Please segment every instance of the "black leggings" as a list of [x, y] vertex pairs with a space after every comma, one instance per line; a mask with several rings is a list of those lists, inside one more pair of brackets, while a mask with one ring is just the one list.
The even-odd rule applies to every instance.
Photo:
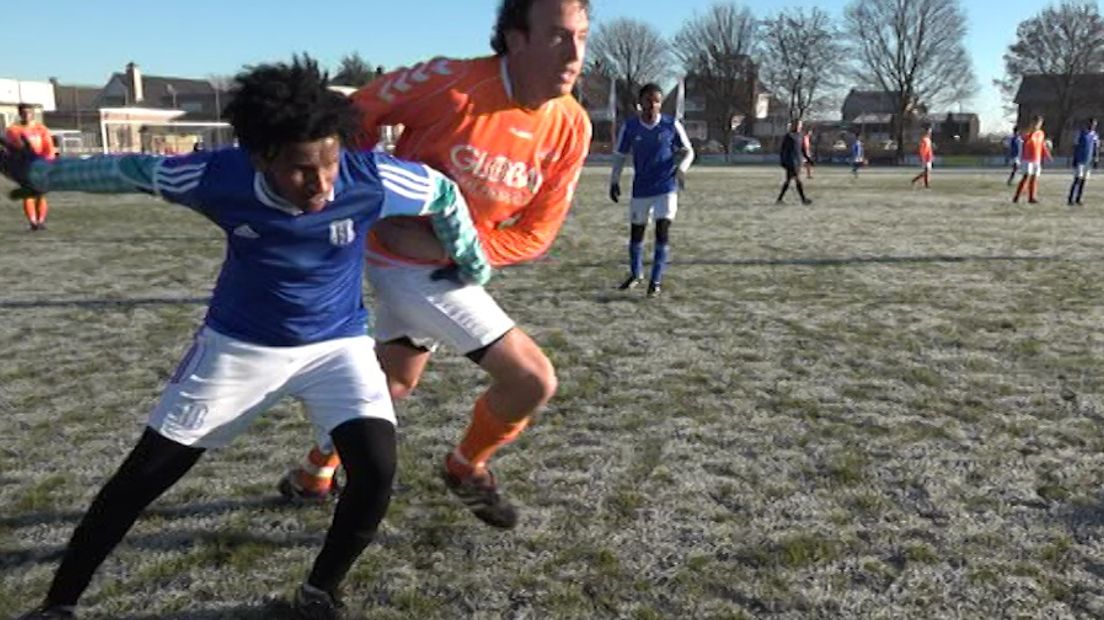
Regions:
[[[655, 240], [657, 244], [664, 244], [668, 243], [671, 220], [665, 218], [655, 219]], [[643, 243], [646, 230], [646, 224], [630, 224], [630, 243], [637, 244]]]
[[[75, 605], [101, 563], [120, 541], [144, 509], [192, 468], [205, 451], [170, 440], [147, 428], [136, 446], [96, 497], [73, 534], [46, 598], [47, 605]], [[343, 491], [327, 538], [307, 582], [328, 591], [333, 591], [373, 536], [388, 507], [396, 461], [396, 439], [394, 426], [389, 421], [374, 419], [355, 419], [340, 425], [331, 435], [343, 461], [348, 481]]]

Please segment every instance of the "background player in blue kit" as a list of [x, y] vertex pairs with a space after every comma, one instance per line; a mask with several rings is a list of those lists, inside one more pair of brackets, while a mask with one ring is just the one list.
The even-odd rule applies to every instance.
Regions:
[[44, 162], [10, 142], [0, 152], [0, 171], [18, 182], [23, 191], [147, 192], [197, 211], [222, 229], [229, 245], [203, 326], [166, 387], [136, 447], [96, 497], [72, 537], [43, 605], [26, 618], [69, 618], [93, 574], [147, 506], [183, 476], [207, 449], [226, 445], [256, 417], [287, 395], [302, 401], [317, 431], [331, 438], [344, 463], [347, 480], [323, 546], [304, 584], [296, 590], [293, 607], [303, 618], [341, 617], [337, 587], [372, 538], [388, 506], [396, 462], [395, 420], [387, 385], [374, 351], [361, 294], [366, 232], [373, 222], [390, 215], [427, 216], [462, 280], [483, 284], [491, 273], [456, 185], [434, 170], [380, 153], [346, 151], [342, 146], [356, 128], [357, 115], [348, 99], [327, 89], [327, 76], [306, 56], [287, 64], [262, 65], [238, 75], [226, 114], [242, 148], [199, 152], [176, 158], [136, 155]]
[[658, 85], [650, 83], [643, 86], [639, 92], [640, 115], [626, 121], [621, 129], [616, 144], [609, 196], [614, 202], [618, 202], [621, 194], [620, 179], [626, 156], [632, 151], [634, 170], [632, 196], [630, 203], [630, 240], [629, 244], [630, 276], [618, 287], [623, 290], [635, 287], [642, 281], [644, 236], [649, 218], [654, 214], [655, 222], [655, 243], [652, 268], [647, 293], [650, 298], [660, 294], [662, 277], [668, 260], [668, 244], [669, 228], [678, 210], [678, 191], [684, 187], [686, 173], [695, 157], [692, 146], [680, 121], [672, 117], [660, 114], [663, 92]]
[[1096, 165], [1099, 148], [1099, 137], [1096, 131], [1097, 121], [1093, 118], [1088, 118], [1084, 127], [1080, 130], [1074, 150], [1072, 162], [1074, 174], [1068, 196], [1067, 204], [1070, 206], [1082, 204], [1082, 197], [1085, 184], [1091, 174], [1091, 169]]
[[854, 179], [858, 179], [859, 170], [866, 165], [866, 161], [864, 147], [859, 129], [854, 129], [853, 140], [850, 146], [850, 155], [851, 171]]
[[1019, 130], [1018, 126], [1014, 126], [1011, 134], [1008, 139], [1006, 161], [1011, 164], [1011, 170], [1007, 181], [1007, 185], [1011, 186], [1015, 176], [1019, 170], [1023, 150], [1024, 140], [1022, 135]]

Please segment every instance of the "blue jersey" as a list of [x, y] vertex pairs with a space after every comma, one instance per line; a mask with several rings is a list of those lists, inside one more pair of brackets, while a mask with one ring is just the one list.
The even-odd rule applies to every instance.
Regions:
[[676, 191], [677, 187], [675, 154], [681, 150], [690, 148], [690, 142], [680, 122], [669, 116], [661, 115], [654, 125], [646, 125], [639, 116], [627, 120], [620, 130], [615, 152], [625, 155], [632, 151], [634, 171], [632, 196], [636, 198], [658, 196]]
[[1096, 157], [1099, 144], [1099, 138], [1096, 130], [1082, 129], [1078, 136], [1076, 145], [1074, 150], [1073, 165], [1086, 165], [1091, 164]]
[[856, 162], [861, 161], [864, 157], [863, 143], [859, 139], [855, 139], [851, 146], [851, 156], [852, 162]]
[[32, 168], [32, 185], [43, 190], [146, 191], [193, 209], [217, 225], [227, 237], [227, 250], [204, 323], [219, 333], [248, 342], [269, 346], [295, 346], [367, 333], [367, 313], [361, 296], [366, 232], [377, 219], [393, 215], [435, 215], [434, 230], [462, 269], [486, 262], [464, 204], [452, 182], [426, 166], [403, 161], [381, 152], [342, 152], [331, 202], [318, 212], [304, 212], [278, 196], [251, 163], [249, 153], [239, 149], [225, 149], [175, 157], [125, 156], [62, 161]]
[[1009, 159], [1016, 159], [1021, 157], [1023, 149], [1023, 136], [1019, 133], [1015, 133], [1008, 139], [1008, 155]]

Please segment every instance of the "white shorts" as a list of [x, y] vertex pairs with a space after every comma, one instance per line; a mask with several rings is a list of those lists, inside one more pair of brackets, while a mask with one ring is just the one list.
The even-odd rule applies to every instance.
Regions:
[[932, 170], [933, 166], [933, 162], [932, 161], [929, 161], [925, 162], [921, 162], [923, 168], [928, 171]]
[[1024, 170], [1024, 174], [1029, 175], [1041, 175], [1042, 169], [1041, 162], [1027, 162]]
[[1021, 161], [1020, 157], [1014, 157], [1009, 160], [1009, 163], [1013, 165], [1018, 167], [1021, 163]]
[[368, 263], [366, 271], [374, 293], [374, 334], [377, 341], [384, 343], [406, 337], [416, 345], [432, 350], [442, 343], [465, 355], [495, 342], [516, 325], [482, 286], [461, 284], [450, 280], [433, 280], [429, 277], [438, 266], [398, 265], [384, 266]]
[[630, 199], [629, 212], [630, 223], [636, 225], [646, 225], [653, 214], [655, 219], [663, 219], [674, 220], [678, 210], [678, 192], [672, 192], [655, 196]]
[[1074, 169], [1074, 178], [1079, 179], [1089, 179], [1091, 175], [1091, 171], [1092, 167], [1091, 164], [1077, 164]]
[[178, 366], [149, 419], [148, 426], [168, 439], [190, 446], [212, 448], [224, 446], [248, 427], [251, 421], [286, 396], [295, 397], [304, 404], [320, 442], [329, 442], [329, 432], [344, 422], [360, 418], [385, 419], [395, 424], [395, 417], [385, 377], [378, 363], [372, 338], [363, 336], [336, 339], [295, 347], [270, 347], [243, 342], [203, 326]]

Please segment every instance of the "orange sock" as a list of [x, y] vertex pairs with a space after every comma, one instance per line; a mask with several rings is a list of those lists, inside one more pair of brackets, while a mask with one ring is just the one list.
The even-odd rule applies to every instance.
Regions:
[[[479, 397], [474, 406], [473, 416], [465, 435], [453, 454], [464, 460], [450, 458], [449, 462], [454, 474], [463, 475], [470, 474], [472, 470], [482, 469], [486, 463], [497, 450], [515, 440], [527, 426], [529, 422], [528, 418], [513, 422], [504, 421], [492, 412], [486, 402], [486, 394]], [[455, 469], [466, 469], [466, 471], [455, 471]]]
[[30, 224], [37, 225], [38, 221], [36, 218], [36, 211], [35, 206], [36, 198], [23, 198], [23, 209], [25, 216]]
[[318, 447], [314, 445], [297, 472], [297, 482], [302, 489], [313, 492], [326, 492], [332, 484], [333, 478], [337, 468], [340, 464], [340, 460], [336, 451], [330, 454], [320, 451]]
[[37, 197], [37, 222], [41, 224], [45, 223], [48, 212], [48, 206], [46, 198], [43, 196]]

